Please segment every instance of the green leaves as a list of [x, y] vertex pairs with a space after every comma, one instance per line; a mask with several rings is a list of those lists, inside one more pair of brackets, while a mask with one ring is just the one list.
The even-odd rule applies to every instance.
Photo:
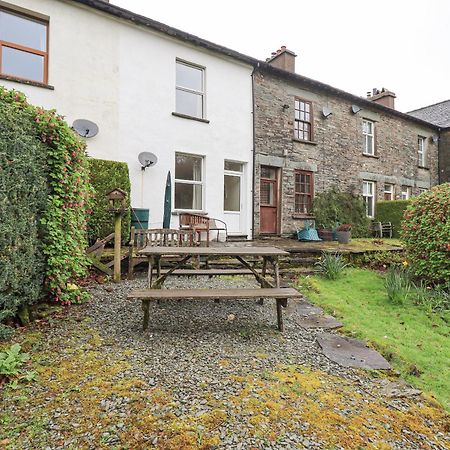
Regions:
[[7, 377], [15, 376], [19, 374], [19, 370], [22, 365], [29, 359], [29, 355], [26, 353], [21, 353], [21, 346], [18, 344], [14, 344], [8, 349], [4, 352], [0, 352], [0, 376]]

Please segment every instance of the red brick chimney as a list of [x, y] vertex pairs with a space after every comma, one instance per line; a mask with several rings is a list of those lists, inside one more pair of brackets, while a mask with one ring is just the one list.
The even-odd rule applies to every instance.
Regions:
[[396, 94], [383, 87], [381, 91], [375, 88], [371, 91], [367, 92], [367, 99], [385, 106], [392, 109], [395, 109], [395, 102]]
[[272, 53], [271, 57], [267, 58], [266, 62], [273, 66], [290, 72], [295, 73], [295, 59], [297, 55], [293, 52], [287, 49], [286, 46], [282, 46], [280, 49]]

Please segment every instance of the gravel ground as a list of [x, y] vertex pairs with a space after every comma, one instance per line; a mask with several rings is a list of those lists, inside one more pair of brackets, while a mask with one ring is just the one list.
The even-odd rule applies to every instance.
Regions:
[[[394, 397], [385, 392], [394, 377], [380, 377], [372, 372], [344, 368], [326, 359], [315, 340], [320, 329], [303, 329], [297, 325], [296, 302], [291, 301], [285, 313], [285, 333], [276, 330], [276, 313], [273, 301], [266, 300], [262, 306], [251, 300], [233, 301], [168, 301], [150, 306], [150, 328], [143, 333], [141, 303], [125, 298], [132, 289], [145, 287], [146, 280], [140, 278], [118, 284], [95, 285], [91, 287], [92, 299], [88, 304], [78, 307], [70, 320], [61, 321], [46, 330], [46, 346], [51, 349], [64, 339], [75, 341], [56, 350], [67, 381], [63, 391], [72, 391], [65, 397], [51, 384], [52, 380], [63, 380], [62, 371], [43, 369], [40, 377], [48, 382], [32, 388], [33, 401], [5, 403], [9, 414], [29, 420], [37, 414], [45, 415], [45, 439], [22, 434], [19, 441], [6, 441], [10, 449], [40, 448], [191, 449], [294, 449], [298, 448], [339, 449], [449, 449], [448, 416], [421, 396], [403, 398], [401, 387]], [[248, 278], [173, 278], [166, 281], [166, 288], [216, 288], [257, 286]], [[104, 376], [104, 385], [89, 386], [94, 393], [90, 404], [78, 399], [98, 373]], [[64, 364], [72, 359], [78, 346], [82, 377], [65, 369]], [[139, 379], [143, 386], [131, 385], [128, 395], [115, 384]], [[80, 426], [76, 413], [88, 417], [92, 424]], [[51, 403], [50, 411], [43, 414], [40, 402]], [[96, 363], [86, 359], [89, 352], [97, 359]], [[68, 426], [61, 425], [61, 417], [67, 417]], [[107, 394], [97, 393], [105, 387]], [[11, 393], [5, 400], [14, 400]], [[156, 400], [158, 393], [164, 398]]]

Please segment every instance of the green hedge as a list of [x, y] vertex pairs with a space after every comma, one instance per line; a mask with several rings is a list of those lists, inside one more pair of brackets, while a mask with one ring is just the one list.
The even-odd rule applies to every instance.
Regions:
[[30, 111], [18, 107], [12, 103], [0, 101], [0, 268], [0, 322], [17, 314], [21, 308], [34, 303], [42, 296], [45, 272], [45, 262], [41, 236], [43, 231], [39, 221], [45, 209], [48, 187], [46, 180], [45, 147], [35, 136], [36, 132]]
[[[102, 239], [114, 231], [113, 216], [108, 210], [109, 205], [106, 196], [108, 192], [116, 188], [124, 190], [128, 195], [127, 203], [130, 207], [130, 185], [129, 172], [127, 163], [96, 159], [89, 159], [90, 171], [90, 180], [94, 190], [94, 196], [91, 202], [92, 208], [92, 212], [88, 224], [88, 231], [89, 239], [91, 243], [98, 239]], [[128, 242], [130, 234], [130, 211], [123, 216], [122, 225], [122, 238], [123, 242]]]
[[315, 196], [313, 204], [313, 211], [315, 218], [317, 228], [333, 228], [337, 222], [342, 223], [348, 223], [352, 225], [352, 236], [357, 237], [367, 237], [369, 230], [369, 220], [366, 215], [366, 210], [362, 198], [345, 192], [341, 192], [336, 189], [332, 189], [329, 191], [320, 193]]
[[380, 201], [376, 203], [375, 213], [376, 215], [375, 220], [381, 222], [391, 222], [393, 226], [393, 237], [399, 237], [401, 228], [401, 223], [403, 219], [404, 212], [409, 204], [410, 204], [410, 200], [393, 200], [391, 201]]

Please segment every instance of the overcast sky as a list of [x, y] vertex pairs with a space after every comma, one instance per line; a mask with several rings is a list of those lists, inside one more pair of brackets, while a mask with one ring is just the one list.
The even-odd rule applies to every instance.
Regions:
[[282, 45], [297, 53], [296, 72], [363, 97], [369, 89], [386, 87], [397, 94], [396, 109], [405, 112], [450, 98], [450, 0], [378, 0], [374, 1], [354, 0], [289, 0], [269, 1], [230, 0], [223, 2], [208, 0], [175, 0], [157, 1], [135, 0], [110, 0], [114, 4], [254, 57], [264, 59]]

